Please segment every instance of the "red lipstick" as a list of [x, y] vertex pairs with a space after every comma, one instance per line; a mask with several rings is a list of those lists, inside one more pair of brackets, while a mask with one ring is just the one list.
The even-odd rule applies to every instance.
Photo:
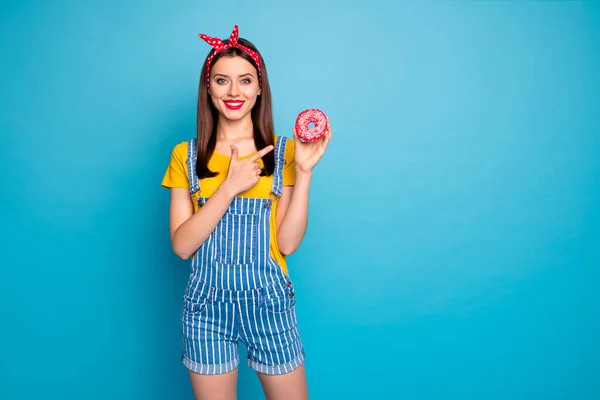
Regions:
[[224, 101], [225, 106], [229, 109], [233, 110], [237, 110], [241, 108], [243, 106], [244, 102], [245, 101], [233, 100], [226, 100], [228, 101]]

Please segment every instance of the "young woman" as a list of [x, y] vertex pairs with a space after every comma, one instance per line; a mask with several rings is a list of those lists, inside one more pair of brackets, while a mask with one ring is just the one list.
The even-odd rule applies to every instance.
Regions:
[[228, 41], [200, 35], [212, 48], [203, 65], [199, 84], [197, 118], [197, 137], [177, 144], [161, 185], [170, 189], [170, 236], [174, 252], [183, 259], [191, 259], [191, 273], [184, 293], [182, 310], [183, 364], [188, 368], [195, 398], [204, 400], [235, 399], [239, 358], [238, 343], [242, 342], [248, 349], [247, 364], [257, 372], [267, 399], [280, 400], [304, 399], [308, 397], [304, 366], [305, 352], [299, 335], [295, 310], [295, 290], [287, 270], [286, 257], [297, 250], [306, 232], [309, 190], [313, 169], [322, 157], [331, 138], [331, 129], [317, 142], [302, 143], [293, 129], [294, 140], [274, 134], [270, 89], [264, 60], [254, 45], [239, 37], [236, 25]]

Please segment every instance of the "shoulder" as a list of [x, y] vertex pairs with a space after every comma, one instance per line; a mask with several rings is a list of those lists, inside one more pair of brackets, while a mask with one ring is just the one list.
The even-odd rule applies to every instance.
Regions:
[[188, 164], [187, 160], [188, 156], [188, 147], [189, 141], [183, 141], [176, 144], [172, 149], [171, 159], [162, 181], [162, 186], [170, 188], [189, 188], [188, 177]]
[[[283, 180], [283, 186], [293, 186], [295, 181], [295, 171], [294, 167], [295, 163], [295, 143], [294, 139], [289, 138], [285, 136], [285, 151], [283, 151], [283, 164], [282, 168]], [[277, 156], [279, 161], [281, 160], [281, 155]]]
[[193, 142], [194, 138], [189, 140], [177, 142], [172, 149], [171, 156], [170, 167], [175, 168], [179, 170], [183, 170], [187, 171], [188, 165], [189, 163], [188, 156], [190, 153], [190, 146], [195, 144]]
[[175, 145], [174, 149], [182, 153], [186, 153], [186, 155], [188, 151], [188, 147], [191, 145], [194, 145], [196, 141], [195, 137], [194, 139], [191, 139], [183, 141], [180, 142]]
[[276, 144], [278, 141], [283, 139], [285, 142], [285, 148], [284, 157], [286, 161], [289, 160], [293, 160], [294, 156], [295, 143], [294, 139], [288, 137], [275, 135], [275, 140]]
[[190, 139], [188, 140], [179, 142], [173, 147], [172, 154], [173, 157], [182, 161], [186, 161], [188, 154], [190, 145], [193, 145], [193, 141], [196, 139]]

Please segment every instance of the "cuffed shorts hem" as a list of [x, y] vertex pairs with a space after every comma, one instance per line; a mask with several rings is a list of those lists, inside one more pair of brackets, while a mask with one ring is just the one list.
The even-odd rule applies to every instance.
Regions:
[[305, 353], [306, 352], [302, 351], [299, 356], [295, 359], [285, 364], [272, 366], [262, 364], [252, 360], [248, 360], [248, 366], [258, 372], [268, 375], [280, 375], [292, 372], [296, 369], [301, 366], [305, 359]]
[[184, 365], [190, 370], [198, 374], [209, 375], [213, 375], [224, 374], [232, 371], [238, 366], [239, 362], [238, 358], [232, 360], [226, 363], [220, 364], [214, 364], [206, 365], [200, 364], [191, 360], [184, 356], [182, 356], [181, 360]]

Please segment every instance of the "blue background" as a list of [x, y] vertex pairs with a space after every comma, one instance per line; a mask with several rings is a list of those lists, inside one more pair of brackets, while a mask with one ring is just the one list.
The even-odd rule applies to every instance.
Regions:
[[[307, 367], [311, 399], [600, 399], [599, 235], [600, 3], [552, 2], [328, 2], [312, 0], [286, 4], [274, 1], [3, 1], [0, 13], [0, 163], [1, 173], [0, 399], [191, 399], [188, 377], [180, 361], [179, 316], [188, 267], [171, 252], [168, 233], [168, 191], [159, 187], [174, 145], [195, 135], [195, 109], [199, 72], [209, 46], [197, 37], [199, 33], [227, 38], [234, 25], [263, 52], [272, 86], [277, 133], [289, 136], [298, 111], [316, 106], [331, 117], [334, 139], [315, 173], [311, 194], [309, 232], [299, 252], [290, 258], [290, 271], [297, 287], [299, 321], [308, 356]], [[263, 397], [256, 376], [242, 363], [239, 385], [240, 400]]]

